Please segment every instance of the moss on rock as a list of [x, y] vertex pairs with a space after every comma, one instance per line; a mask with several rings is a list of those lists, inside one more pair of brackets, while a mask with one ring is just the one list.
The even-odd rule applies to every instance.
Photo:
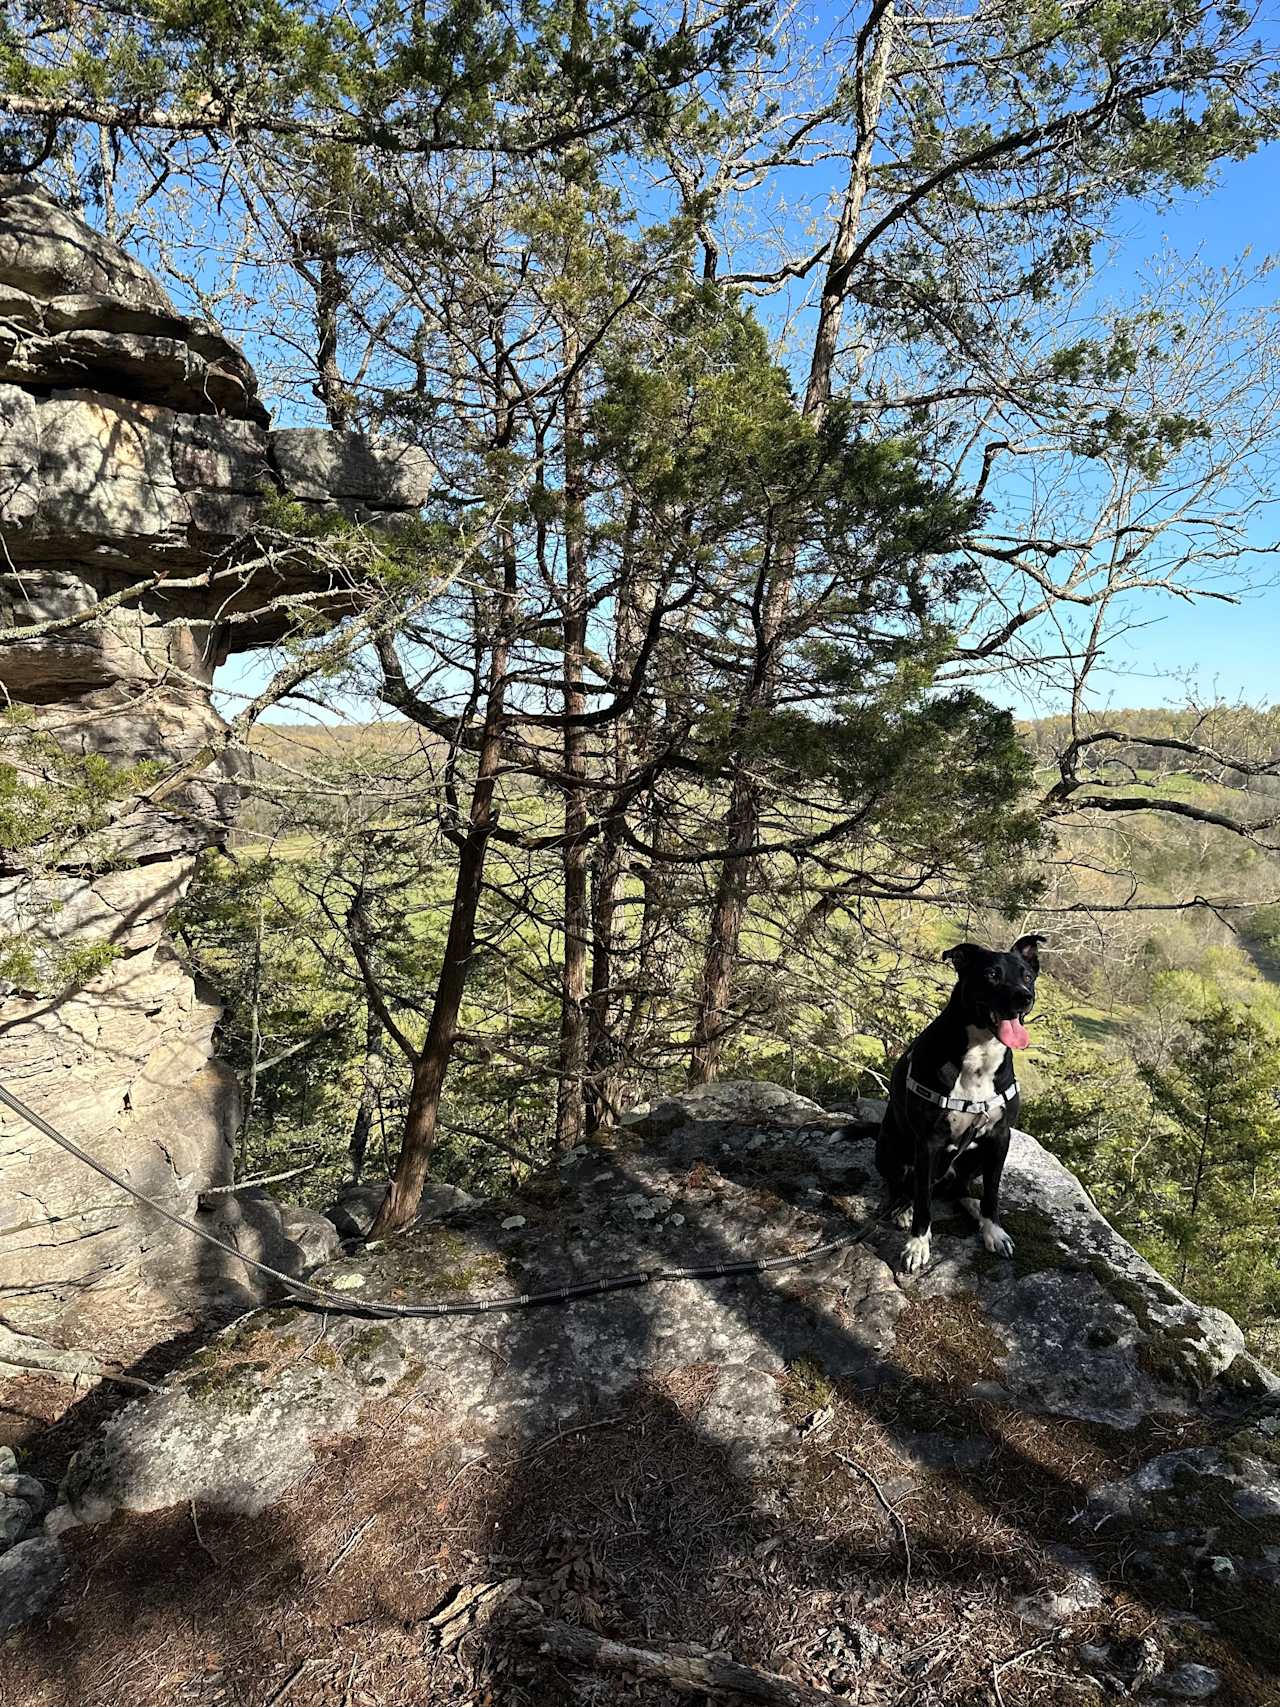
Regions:
[[1011, 1271], [1019, 1278], [1048, 1270], [1073, 1266], [1066, 1247], [1052, 1218], [1032, 1208], [1010, 1209], [1001, 1215], [1001, 1223], [1014, 1241], [1013, 1258], [1006, 1258], [988, 1251], [979, 1244], [973, 1259], [978, 1272], [984, 1275]]

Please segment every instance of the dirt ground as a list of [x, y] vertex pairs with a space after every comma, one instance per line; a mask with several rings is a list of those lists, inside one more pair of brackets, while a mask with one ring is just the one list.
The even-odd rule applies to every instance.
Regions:
[[[12, 1638], [0, 1652], [0, 1699], [10, 1707], [426, 1707], [430, 1702], [505, 1707], [604, 1702], [658, 1707], [691, 1697], [615, 1669], [569, 1668], [541, 1652], [502, 1604], [443, 1647], [432, 1616], [463, 1585], [514, 1582], [545, 1616], [637, 1646], [717, 1654], [852, 1702], [943, 1707], [1055, 1707], [1123, 1698], [1081, 1668], [1080, 1645], [1107, 1646], [1140, 1698], [1153, 1670], [1192, 1657], [1222, 1672], [1217, 1707], [1263, 1707], [1280, 1699], [1276, 1670], [1252, 1640], [1210, 1633], [1129, 1570], [1130, 1540], [1091, 1543], [1076, 1521], [1087, 1489], [1151, 1455], [1204, 1438], [1175, 1419], [1156, 1419], [1137, 1435], [1007, 1412], [969, 1393], [992, 1367], [996, 1349], [978, 1313], [955, 1299], [914, 1303], [900, 1334], [902, 1379], [865, 1392], [837, 1386], [802, 1364], [782, 1376], [786, 1404], [806, 1442], [801, 1472], [755, 1494], [733, 1479], [697, 1424], [715, 1372], [690, 1365], [660, 1375], [626, 1404], [505, 1456], [471, 1448], [409, 1391], [366, 1411], [359, 1435], [327, 1447], [307, 1481], [261, 1518], [229, 1518], [191, 1506], [69, 1533], [73, 1593], [57, 1614]], [[1061, 1577], [1052, 1549], [1064, 1543], [1087, 1555], [1103, 1587], [1098, 1603], [1059, 1626], [1027, 1624], [1014, 1605]], [[51, 1478], [120, 1390], [82, 1403], [31, 1441], [30, 1467]], [[955, 1437], [962, 1463], [930, 1470], [903, 1449], [916, 1435]]]

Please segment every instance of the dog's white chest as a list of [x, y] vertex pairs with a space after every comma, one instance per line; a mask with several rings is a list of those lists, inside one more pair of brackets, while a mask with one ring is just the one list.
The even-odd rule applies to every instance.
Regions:
[[[961, 1060], [959, 1072], [950, 1094], [969, 1101], [991, 1101], [996, 1095], [995, 1076], [1005, 1056], [1006, 1047], [996, 1036], [968, 1027], [969, 1044]], [[973, 1113], [949, 1111], [947, 1117], [952, 1138], [973, 1136], [995, 1124], [1002, 1112], [999, 1108]]]

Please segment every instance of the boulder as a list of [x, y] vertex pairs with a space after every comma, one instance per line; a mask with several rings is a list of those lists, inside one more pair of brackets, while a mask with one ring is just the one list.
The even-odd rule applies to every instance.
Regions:
[[[388, 1183], [347, 1182], [340, 1190], [335, 1200], [324, 1212], [342, 1240], [362, 1239], [369, 1231], [387, 1192]], [[428, 1181], [424, 1189], [416, 1221], [424, 1224], [474, 1206], [478, 1199], [463, 1190], [446, 1182]]]
[[0, 1553], [0, 1637], [29, 1622], [40, 1613], [56, 1598], [68, 1575], [68, 1562], [63, 1548], [55, 1538], [35, 1535]]
[[[1150, 1415], [1194, 1415], [1208, 1394], [1232, 1394], [1246, 1368], [1259, 1394], [1280, 1395], [1280, 1383], [1248, 1358], [1235, 1323], [1182, 1297], [1114, 1233], [1067, 1170], [1026, 1134], [1015, 1134], [1007, 1176], [1005, 1221], [1017, 1241], [1012, 1263], [991, 1258], [965, 1227], [938, 1228], [934, 1264], [909, 1283], [896, 1271], [902, 1236], [880, 1224], [871, 1135], [850, 1138], [813, 1122], [818, 1106], [765, 1084], [729, 1088], [724, 1104], [777, 1111], [774, 1117], [710, 1118], [711, 1097], [701, 1092], [673, 1100], [689, 1111], [666, 1135], [628, 1136], [612, 1151], [583, 1145], [561, 1167], [559, 1189], [574, 1208], [567, 1232], [535, 1204], [483, 1206], [445, 1186], [427, 1203], [417, 1229], [316, 1273], [314, 1283], [346, 1286], [364, 1299], [526, 1292], [604, 1274], [775, 1257], [836, 1239], [846, 1241], [811, 1267], [783, 1268], [731, 1289], [683, 1280], [585, 1305], [574, 1313], [568, 1340], [559, 1313], [437, 1320], [392, 1320], [377, 1330], [403, 1363], [429, 1370], [423, 1389], [457, 1421], [502, 1433], [531, 1411], [549, 1428], [569, 1421], [588, 1389], [604, 1402], [668, 1361], [715, 1366], [714, 1434], [747, 1464], [775, 1452], [776, 1413], [757, 1377], [776, 1381], [792, 1360], [812, 1360], [834, 1378], [877, 1384], [886, 1376], [900, 1316], [913, 1299], [940, 1308], [977, 1299], [995, 1357], [990, 1371], [972, 1385], [983, 1400], [1024, 1412], [1131, 1430]], [[381, 1185], [347, 1186], [336, 1205], [364, 1232], [384, 1192]], [[843, 1182], [838, 1208], [819, 1190], [794, 1191], [794, 1180], [836, 1171]], [[982, 1474], [981, 1442], [953, 1452], [949, 1468]], [[333, 1324], [327, 1340], [338, 1351], [366, 1331], [352, 1319]], [[150, 1407], [163, 1416], [169, 1401], [160, 1397], [131, 1414], [140, 1428]], [[918, 1459], [920, 1435], [903, 1435], [904, 1462]], [[480, 1339], [489, 1343], [504, 1372], [474, 1353]], [[130, 1486], [147, 1473], [131, 1459]]]
[[1211, 1699], [1218, 1691], [1221, 1685], [1221, 1677], [1214, 1668], [1194, 1662], [1186, 1662], [1167, 1672], [1159, 1673], [1153, 1680], [1153, 1687], [1167, 1697], [1180, 1701], [1201, 1701]]
[[282, 1229], [287, 1238], [299, 1248], [302, 1272], [307, 1273], [332, 1260], [339, 1254], [341, 1240], [338, 1229], [330, 1218], [319, 1211], [301, 1205], [281, 1205], [280, 1216]]
[[39, 433], [37, 423], [37, 403], [32, 395], [15, 385], [0, 383], [0, 514], [12, 527], [20, 527], [30, 522], [37, 512], [39, 495]]
[[46, 302], [56, 296], [87, 294], [161, 312], [173, 312], [165, 291], [151, 271], [101, 235], [34, 180], [22, 177], [0, 178], [0, 286], [15, 286], [31, 298]]
[[215, 1360], [186, 1371], [186, 1380], [169, 1395], [173, 1402], [150, 1413], [147, 1427], [135, 1433], [127, 1411], [109, 1422], [94, 1451], [114, 1465], [111, 1486], [88, 1479], [91, 1454], [69, 1476], [73, 1498], [53, 1511], [51, 1528], [60, 1534], [77, 1522], [97, 1522], [111, 1515], [118, 1492], [127, 1489], [132, 1510], [151, 1511], [194, 1500], [207, 1507], [254, 1516], [266, 1510], [303, 1477], [315, 1462], [315, 1441], [351, 1429], [360, 1409], [356, 1385], [340, 1377], [317, 1384], [309, 1363], [282, 1372], [271, 1388], [269, 1425], [262, 1429], [245, 1429], [236, 1422], [242, 1410], [257, 1406], [260, 1394], [240, 1372], [227, 1373]]
[[34, 1517], [44, 1512], [49, 1502], [45, 1486], [37, 1479], [14, 1469], [0, 1475], [0, 1497], [20, 1499], [26, 1503]]
[[36, 1515], [29, 1503], [17, 1497], [0, 1493], [0, 1551], [11, 1547], [28, 1533]]
[[434, 466], [425, 452], [413, 445], [371, 441], [355, 433], [337, 434], [309, 428], [277, 429], [269, 434], [271, 458], [286, 495], [307, 501], [356, 500], [386, 509], [417, 509], [428, 499], [434, 476]]

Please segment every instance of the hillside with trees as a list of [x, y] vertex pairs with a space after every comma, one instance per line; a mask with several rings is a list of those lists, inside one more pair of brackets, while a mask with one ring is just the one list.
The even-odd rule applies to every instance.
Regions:
[[[1276, 825], [1274, 720], [1225, 707], [1110, 717], [1093, 709], [1134, 617], [1166, 599], [1237, 601], [1261, 578], [1280, 394], [1267, 262], [1218, 269], [1164, 257], [1112, 292], [1102, 269], [1108, 240], [1136, 208], [1195, 193], [1273, 134], [1275, 73], [1265, 36], [1229, 6], [1158, 19], [1141, 9], [985, 7], [972, 15], [875, 1], [814, 34], [798, 16], [743, 1], [639, 17], [607, 8], [348, 10], [239, 1], [201, 14], [149, 6], [7, 22], [0, 71], [5, 166], [44, 179], [149, 259], [192, 310], [244, 329], [270, 397], [292, 416], [421, 445], [436, 467], [430, 501], [388, 534], [303, 494], [277, 500], [225, 560], [280, 579], [268, 616], [229, 595], [208, 645], [263, 647], [248, 686], [224, 688], [232, 743], [267, 749], [234, 860], [209, 859], [176, 928], [230, 1010], [224, 1032], [247, 1088], [242, 1163], [301, 1146], [331, 1170], [347, 1147], [394, 1173], [377, 1232], [411, 1219], [429, 1172], [501, 1168], [575, 1144], [656, 1085], [751, 1071], [822, 1088], [872, 1082], [935, 988], [923, 969], [950, 930], [1058, 920], [1063, 1002], [1148, 1007], [1161, 983], [1209, 964], [1233, 1003], [1253, 962], [1218, 925], [1264, 908]], [[394, 712], [395, 734], [316, 744], [261, 723], [318, 705]], [[301, 563], [350, 590], [335, 622], [295, 582]], [[1019, 738], [1008, 692], [1070, 707]], [[21, 763], [65, 791], [65, 765], [43, 761], [17, 730]], [[1154, 1076], [1148, 1094], [1171, 1121], [1174, 1093]], [[138, 784], [125, 774], [93, 785], [119, 800]]]
[[[1219, 636], [1274, 624], [1280, 377], [1274, 259], [1158, 240], [1189, 209], [1259, 225], [1228, 193], [1280, 140], [1276, 19], [1230, 0], [866, 0], [816, 11], [762, 0], [110, 0], [11, 0], [0, 21], [0, 1443], [0, 1537], [0, 1696], [17, 1707], [355, 1707], [452, 1699], [499, 1707], [708, 1699], [1039, 1707], [1096, 1699], [1269, 1707], [1280, 1667], [1280, 1173], [1280, 708], [1255, 667], [1253, 705], [1166, 664], [1150, 636], [1170, 612], [1204, 623], [1204, 680], [1243, 680]], [[944, 949], [1047, 937], [1006, 1187], [1010, 1232], [939, 1218], [937, 1260], [910, 1276], [879, 1196], [866, 1105], [951, 985]]]

